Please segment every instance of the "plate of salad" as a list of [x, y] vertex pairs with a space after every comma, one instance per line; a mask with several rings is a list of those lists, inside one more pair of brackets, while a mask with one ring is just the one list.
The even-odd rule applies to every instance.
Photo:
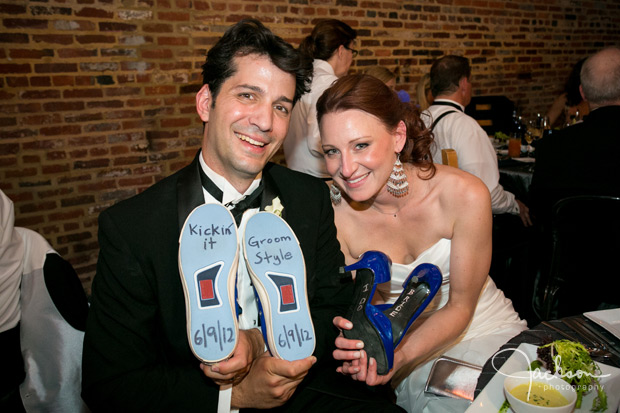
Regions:
[[[533, 366], [545, 371], [551, 354], [552, 360], [559, 351], [560, 355], [565, 353], [566, 357], [561, 357], [564, 363], [559, 365], [564, 369], [565, 380], [569, 381], [566, 376], [566, 372], [570, 370], [575, 374], [579, 371], [586, 371], [592, 374], [582, 374], [582, 377], [594, 377], [598, 383], [591, 382], [589, 385], [583, 386], [580, 406], [575, 408], [574, 412], [590, 412], [594, 408], [606, 408], [593, 411], [617, 412], [620, 401], [620, 369], [600, 363], [593, 362], [589, 356], [585, 357], [581, 352], [583, 348], [580, 344], [566, 340], [558, 340], [548, 344], [547, 348], [542, 351], [542, 360], [539, 356], [539, 346], [523, 343], [519, 345], [472, 403], [466, 411], [468, 413], [484, 413], [513, 412], [510, 408], [504, 405], [506, 399], [503, 390], [505, 376], [518, 371], [527, 370]], [[549, 348], [553, 344], [553, 349]]]

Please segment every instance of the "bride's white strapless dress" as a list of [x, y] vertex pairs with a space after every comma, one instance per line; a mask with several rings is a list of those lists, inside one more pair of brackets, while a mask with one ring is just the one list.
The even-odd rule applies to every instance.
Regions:
[[[424, 393], [424, 389], [433, 361], [442, 354], [448, 356], [481, 366], [508, 340], [527, 328], [526, 321], [520, 319], [512, 304], [496, 286], [492, 279], [487, 276], [472, 319], [465, 331], [450, 346], [419, 364], [399, 383], [396, 389], [397, 403], [409, 412], [462, 412], [471, 404], [467, 400], [436, 396]], [[410, 331], [447, 303], [449, 292], [451, 240], [442, 239], [425, 251], [413, 262], [406, 265], [393, 263], [391, 282], [382, 284], [377, 287], [381, 297], [388, 303], [393, 303], [402, 292], [402, 283], [416, 266], [423, 263], [431, 263], [439, 267], [443, 276], [442, 286], [423, 314], [410, 326]], [[395, 380], [402, 378], [403, 374], [398, 374]]]

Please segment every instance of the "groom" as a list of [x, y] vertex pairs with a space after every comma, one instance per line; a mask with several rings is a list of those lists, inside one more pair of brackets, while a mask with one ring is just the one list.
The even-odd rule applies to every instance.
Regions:
[[[83, 372], [83, 397], [93, 411], [217, 411], [219, 384], [233, 384], [231, 405], [221, 408], [276, 409], [283, 411], [314, 411], [320, 409], [351, 411], [402, 411], [389, 402], [387, 389], [368, 389], [335, 372], [337, 365], [331, 356], [337, 332], [332, 324], [333, 316], [344, 314], [352, 296], [352, 285], [339, 282], [338, 269], [345, 264], [337, 239], [327, 187], [322, 181], [267, 162], [280, 147], [286, 135], [292, 106], [308, 88], [312, 64], [304, 61], [298, 52], [255, 20], [244, 20], [231, 27], [209, 52], [203, 68], [203, 86], [196, 96], [197, 112], [205, 124], [202, 148], [190, 165], [138, 195], [104, 211], [99, 218], [100, 251], [84, 345]], [[195, 207], [209, 201], [232, 206], [258, 189], [262, 191], [259, 197], [261, 210], [279, 200], [283, 206], [282, 215], [299, 239], [306, 266], [308, 296], [316, 335], [316, 349], [313, 356], [292, 362], [270, 357], [257, 324], [257, 311], [247, 272], [240, 257], [239, 279], [240, 331], [236, 350], [229, 360], [208, 366], [199, 363], [190, 350], [186, 332], [185, 302], [177, 261], [179, 232], [187, 216]], [[259, 209], [251, 205], [246, 214]]]

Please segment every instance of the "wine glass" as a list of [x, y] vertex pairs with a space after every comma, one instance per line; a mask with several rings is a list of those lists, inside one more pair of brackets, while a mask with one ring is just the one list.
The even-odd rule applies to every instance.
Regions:
[[530, 120], [528, 123], [528, 127], [524, 137], [527, 143], [527, 156], [530, 157], [532, 149], [531, 144], [533, 140], [538, 139], [542, 137], [542, 130], [540, 124], [538, 120]]

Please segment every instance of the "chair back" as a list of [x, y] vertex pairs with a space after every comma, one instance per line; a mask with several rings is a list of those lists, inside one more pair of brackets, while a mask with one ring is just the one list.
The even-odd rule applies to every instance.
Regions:
[[508, 135], [512, 127], [512, 113], [514, 109], [514, 103], [505, 96], [473, 96], [469, 104], [465, 109], [465, 113], [474, 118], [489, 136], [493, 135], [498, 131], [502, 131]]
[[25, 410], [29, 412], [61, 412], [84, 413], [89, 411], [81, 398], [81, 380], [82, 348], [87, 315], [89, 308], [88, 301], [78, 276], [70, 263], [57, 254], [40, 234], [25, 228], [16, 228], [25, 244], [24, 270], [21, 287], [21, 319], [20, 323], [21, 347], [27, 377], [20, 386], [20, 392]]
[[543, 271], [539, 279], [534, 308], [542, 320], [555, 319], [594, 310], [620, 306], [620, 296], [616, 289], [618, 270], [616, 256], [620, 250], [620, 197], [587, 195], [564, 198], [557, 202], [552, 209], [550, 240], [550, 259], [546, 276]]
[[458, 157], [456, 151], [453, 149], [446, 148], [448, 149], [443, 149], [441, 150], [442, 158], [442, 164], [451, 166], [457, 168], [458, 168]]

